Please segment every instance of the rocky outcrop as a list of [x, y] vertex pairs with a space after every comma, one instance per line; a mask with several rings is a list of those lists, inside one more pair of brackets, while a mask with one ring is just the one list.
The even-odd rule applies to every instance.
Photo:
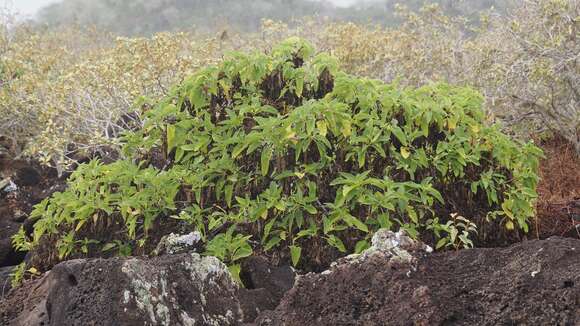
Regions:
[[14, 325], [35, 325], [29, 321], [34, 314], [37, 325], [79, 325], [231, 325], [243, 322], [243, 315], [238, 298], [239, 287], [232, 279], [225, 265], [214, 257], [203, 257], [195, 253], [159, 257], [155, 259], [115, 259], [73, 260], [59, 264], [37, 284], [49, 284], [41, 289], [43, 300], [23, 311], [11, 321]]
[[149, 258], [126, 258], [75, 260], [61, 263], [39, 280], [28, 282], [10, 293], [8, 298], [0, 301], [0, 324], [17, 326], [58, 325], [290, 325], [579, 325], [580, 318], [580, 240], [560, 238], [524, 242], [505, 248], [462, 250], [457, 252], [433, 253], [430, 247], [410, 239], [405, 234], [381, 230], [374, 235], [371, 248], [361, 254], [343, 257], [324, 272], [306, 274], [295, 279], [294, 272], [290, 267], [273, 267], [262, 257], [252, 257], [244, 262], [241, 278], [247, 288], [241, 288], [232, 279], [226, 266], [213, 257], [204, 257], [192, 252]]
[[259, 312], [276, 307], [282, 295], [291, 285], [294, 278], [293, 274], [284, 276], [289, 278], [285, 289], [279, 289], [271, 276], [281, 275], [277, 268], [262, 266], [261, 282], [271, 286], [267, 288], [242, 289], [233, 280], [226, 266], [214, 257], [204, 257], [194, 252], [156, 257], [151, 259], [143, 258], [83, 259], [67, 261], [57, 265], [41, 279], [26, 284], [12, 293], [6, 300], [0, 302], [0, 324], [21, 326], [48, 325], [58, 326], [73, 325], [234, 325], [253, 321]]
[[74, 260], [57, 265], [52, 272], [57, 284], [51, 289], [48, 299], [50, 325], [88, 325], [98, 317], [103, 325], [193, 325], [197, 324], [214, 325], [231, 325], [242, 321], [243, 317], [237, 297], [238, 287], [231, 278], [226, 266], [214, 257], [203, 257], [198, 254], [187, 254], [166, 256], [151, 260], [136, 259], [84, 260]]
[[543, 241], [528, 241], [506, 248], [465, 250], [427, 255], [420, 245], [400, 236], [398, 242], [394, 233], [383, 233], [384, 241], [363, 254], [342, 260], [323, 273], [304, 275], [298, 279], [295, 286], [286, 295], [276, 310], [262, 314], [256, 323], [260, 325], [533, 325], [580, 325], [580, 240], [555, 238]]

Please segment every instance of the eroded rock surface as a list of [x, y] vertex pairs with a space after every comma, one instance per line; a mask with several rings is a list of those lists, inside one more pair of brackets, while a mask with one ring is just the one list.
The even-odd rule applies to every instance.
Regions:
[[5, 299], [0, 301], [0, 325], [30, 326], [105, 325], [236, 325], [253, 321], [261, 311], [275, 308], [283, 294], [293, 285], [294, 275], [292, 270], [279, 267], [272, 267], [263, 262], [253, 264], [254, 270], [249, 270], [249, 277], [253, 277], [256, 287], [249, 289], [240, 288], [233, 280], [226, 266], [214, 257], [204, 257], [194, 252], [150, 258], [80, 259], [60, 263], [41, 279], [25, 283], [23, 287], [15, 290]]
[[161, 239], [154, 252], [155, 255], [176, 254], [188, 252], [195, 251], [201, 246], [202, 235], [197, 231], [188, 234], [182, 235], [171, 233]]
[[362, 254], [349, 256], [339, 260], [326, 272], [305, 274], [295, 280], [292, 268], [270, 266], [264, 258], [252, 258], [245, 262], [242, 277], [249, 289], [241, 289], [233, 281], [225, 266], [214, 257], [203, 257], [195, 253], [160, 256], [150, 259], [127, 258], [75, 260], [59, 264], [41, 279], [27, 283], [12, 292], [8, 298], [0, 301], [0, 324], [21, 326], [56, 325], [261, 325], [579, 325], [580, 316], [580, 240], [560, 238], [524, 242], [505, 248], [462, 250], [457, 252], [431, 253], [432, 249], [401, 234], [381, 230], [373, 238], [373, 246]]
[[148, 260], [138, 259], [82, 260], [70, 261], [56, 266], [52, 272], [57, 279], [57, 285], [51, 292], [48, 298], [51, 325], [88, 325], [99, 315], [103, 325], [231, 325], [242, 321], [241, 311], [237, 297], [238, 288], [231, 278], [226, 266], [214, 257], [202, 257], [197, 253], [179, 255], [163, 256], [158, 259]]
[[[73, 260], [59, 264], [43, 279], [32, 283], [47, 284], [37, 296], [44, 297], [26, 309], [10, 314], [11, 307], [1, 306], [4, 324], [19, 325], [35, 325], [26, 321], [33, 311], [46, 310], [44, 325], [220, 325], [232, 325], [242, 323], [243, 317], [238, 298], [239, 287], [232, 279], [225, 265], [214, 257], [203, 257], [195, 253], [164, 256], [153, 259], [109, 259]], [[20, 293], [22, 301], [29, 300]]]
[[421, 245], [403, 239], [409, 246], [392, 245], [395, 238], [392, 234], [386, 234], [384, 245], [374, 246], [367, 253], [341, 260], [327, 271], [319, 274], [308, 274], [299, 278], [295, 286], [286, 295], [276, 310], [262, 314], [255, 324], [263, 325], [580, 325], [580, 240], [555, 238], [543, 241], [530, 241], [517, 244], [508, 248], [478, 249], [432, 254], [425, 254], [425, 250], [411, 250]]

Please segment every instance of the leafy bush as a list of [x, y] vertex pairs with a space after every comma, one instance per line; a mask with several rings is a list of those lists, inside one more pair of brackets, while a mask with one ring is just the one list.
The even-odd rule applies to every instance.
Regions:
[[446, 6], [427, 5], [418, 11], [412, 11], [402, 6], [395, 7], [402, 18], [402, 24], [394, 29], [348, 23], [332, 23], [307, 20], [294, 29], [277, 25], [269, 24], [265, 30], [272, 39], [295, 34], [314, 42], [318, 48], [330, 51], [340, 59], [341, 65], [347, 72], [362, 76], [378, 78], [387, 81], [397, 80], [405, 85], [418, 86], [434, 81], [440, 81], [473, 87], [483, 94], [486, 102], [484, 106], [489, 115], [500, 120], [505, 131], [522, 138], [536, 137], [547, 132], [561, 136], [574, 145], [580, 155], [580, 95], [578, 91], [580, 83], [577, 55], [580, 51], [580, 43], [577, 39], [580, 10], [579, 1], [565, 0], [534, 0], [522, 2], [514, 2], [507, 14], [499, 15], [493, 11], [483, 12], [475, 24], [464, 17], [449, 15]]
[[[16, 247], [37, 247], [43, 237], [57, 235], [60, 259], [78, 250], [86, 239], [76, 235], [104, 221], [115, 219], [123, 222], [123, 237], [144, 245], [155, 221], [181, 220], [201, 233], [209, 253], [218, 254], [229, 263], [249, 255], [251, 250], [270, 251], [277, 248], [296, 265], [305, 257], [307, 263], [320, 263], [320, 248], [331, 247], [340, 252], [360, 251], [367, 247], [370, 234], [379, 228], [404, 229], [413, 236], [436, 240], [436, 236], [450, 238], [443, 242], [456, 246], [457, 226], [447, 223], [449, 214], [458, 213], [478, 223], [480, 236], [495, 237], [486, 225], [497, 225], [506, 230], [528, 230], [528, 220], [532, 215], [540, 150], [531, 143], [525, 144], [511, 140], [494, 126], [485, 126], [481, 95], [468, 88], [437, 84], [414, 89], [405, 89], [376, 80], [354, 77], [338, 70], [338, 61], [325, 54], [315, 55], [312, 45], [293, 37], [274, 48], [271, 55], [232, 53], [221, 64], [203, 69], [186, 80], [145, 114], [144, 128], [124, 136], [126, 159], [107, 165], [95, 161], [81, 166], [72, 174], [67, 191], [55, 194], [35, 207], [32, 217], [38, 219], [31, 244], [23, 233], [15, 238]], [[468, 219], [459, 229], [474, 230]], [[469, 244], [467, 234], [462, 233], [461, 242]]]

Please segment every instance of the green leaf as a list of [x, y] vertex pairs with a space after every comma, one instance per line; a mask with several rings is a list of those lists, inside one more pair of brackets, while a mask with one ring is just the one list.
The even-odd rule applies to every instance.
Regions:
[[342, 135], [346, 138], [350, 136], [352, 133], [352, 129], [351, 122], [347, 120], [344, 120], [342, 123], [342, 127], [341, 131]]
[[363, 252], [365, 250], [371, 247], [368, 241], [366, 240], [359, 240], [355, 246], [355, 253], [359, 254]]
[[512, 219], [516, 219], [515, 218], [512, 212], [513, 201], [511, 200], [507, 200], [503, 202], [501, 206], [506, 215]]
[[268, 173], [271, 157], [272, 159], [272, 149], [270, 148], [264, 148], [264, 149], [261, 154], [261, 170], [262, 176], [266, 176]]
[[270, 232], [276, 221], [275, 219], [272, 219], [264, 226], [264, 230], [262, 236], [264, 240], [269, 237]]
[[183, 147], [178, 147], [176, 150], [175, 157], [175, 161], [180, 162], [183, 157], [185, 153], [185, 151], [181, 148]]
[[88, 220], [84, 219], [82, 220], [80, 220], [75, 228], [75, 231], [79, 231], [86, 222]]
[[326, 121], [322, 120], [318, 121], [317, 120], [316, 126], [317, 124], [317, 128], [321, 136], [326, 137], [327, 135], [328, 130], [327, 126]]
[[401, 155], [404, 159], [408, 159], [410, 157], [410, 153], [408, 149], [409, 148], [403, 147], [401, 147]]
[[510, 230], [514, 230], [515, 227], [513, 222], [510, 220], [508, 220], [505, 225], [506, 229], [512, 231]]
[[169, 155], [170, 151], [171, 152], [175, 145], [175, 139], [176, 129], [174, 125], [169, 124], [168, 126], [167, 124], [167, 154]]
[[407, 146], [407, 137], [401, 128], [397, 126], [393, 126], [392, 131], [396, 138], [400, 141], [402, 145]]
[[231, 207], [231, 205], [233, 194], [233, 184], [229, 184], [225, 186], [224, 191], [226, 203], [228, 207]]
[[241, 265], [239, 264], [228, 265], [228, 269], [231, 275], [233, 280], [239, 285], [243, 286], [243, 284], [240, 276], [241, 272]]
[[358, 229], [364, 232], [368, 233], [369, 231], [367, 225], [355, 217], [349, 214], [346, 214], [343, 218], [346, 223], [350, 226], [354, 226]]
[[443, 238], [439, 240], [436, 245], [436, 249], [440, 249], [445, 246], [446, 246], [446, 245], [448, 241], [448, 239], [447, 238]]
[[418, 217], [416, 211], [410, 206], [407, 207], [407, 212], [411, 221], [416, 224], [418, 224]]
[[292, 263], [295, 268], [298, 264], [301, 256], [301, 247], [296, 246], [292, 245], [294, 246], [290, 246], [291, 256]]
[[296, 94], [300, 99], [302, 96], [304, 84], [304, 80], [302, 77], [298, 77], [296, 80]]
[[244, 244], [238, 249], [237, 249], [232, 257], [231, 261], [234, 262], [240, 259], [248, 257], [252, 255], [253, 251], [250, 245], [246, 242], [244, 242]]
[[336, 248], [341, 252], [346, 252], [346, 248], [343, 242], [337, 237], [333, 235], [331, 235], [327, 237], [327, 242], [332, 246]]
[[110, 250], [118, 246], [117, 245], [117, 244], [112, 242], [110, 243], [105, 244], [101, 250], [103, 252], [109, 251]]
[[264, 246], [264, 250], [267, 251], [278, 245], [281, 241], [280, 237], [276, 236], [273, 236]]
[[357, 187], [353, 185], [348, 185], [350, 186], [343, 186], [342, 191], [342, 195], [345, 197], [354, 189]]

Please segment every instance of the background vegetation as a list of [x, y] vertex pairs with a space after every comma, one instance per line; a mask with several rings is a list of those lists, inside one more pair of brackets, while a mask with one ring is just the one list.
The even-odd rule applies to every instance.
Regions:
[[43, 28], [18, 27], [9, 31], [3, 27], [0, 49], [2, 53], [0, 103], [0, 132], [16, 155], [23, 153], [64, 170], [73, 162], [104, 146], [110, 146], [118, 124], [124, 125], [127, 119], [118, 120], [125, 114], [135, 111], [134, 103], [141, 96], [158, 99], [175, 83], [200, 67], [215, 62], [232, 49], [269, 49], [271, 45], [290, 36], [299, 36], [312, 42], [316, 48], [335, 55], [346, 72], [414, 86], [440, 80], [456, 84], [473, 86], [484, 94], [489, 119], [500, 119], [510, 133], [525, 137], [547, 131], [563, 136], [580, 152], [578, 89], [580, 77], [578, 63], [579, 43], [577, 39], [579, 6], [576, 1], [534, 0], [527, 1], [507, 16], [491, 14], [482, 16], [481, 24], [474, 26], [463, 18], [447, 16], [439, 6], [425, 6], [417, 13], [398, 6], [397, 16], [403, 23], [395, 28], [327, 21], [323, 19], [305, 19], [294, 25], [268, 20], [263, 20], [260, 32], [239, 34], [227, 29], [216, 34], [184, 33], [162, 33], [149, 38], [121, 38], [92, 29], [75, 27]]
[[[40, 12], [40, 21], [53, 26], [67, 24], [94, 25], [120, 35], [146, 35], [162, 31], [213, 31], [228, 28], [240, 32], [257, 32], [261, 29], [260, 21], [265, 18], [288, 23], [302, 17], [316, 15], [338, 21], [350, 21], [360, 23], [376, 23], [387, 26], [395, 26], [402, 22], [401, 17], [397, 16], [395, 8], [398, 3], [403, 3], [412, 10], [419, 10], [426, 1], [420, 0], [408, 0], [403, 2], [390, 0], [374, 0], [358, 1], [348, 8], [334, 6], [331, 1], [293, 0], [262, 0], [258, 1], [242, 0], [219, 0], [213, 1], [191, 0], [135, 0], [123, 1], [117, 0], [100, 1], [78, 0], [66, 0], [47, 7]], [[480, 11], [494, 7], [497, 12], [504, 12], [511, 4], [505, 0], [438, 0], [432, 2], [440, 4], [441, 8], [451, 15], [468, 17], [477, 19]]]

